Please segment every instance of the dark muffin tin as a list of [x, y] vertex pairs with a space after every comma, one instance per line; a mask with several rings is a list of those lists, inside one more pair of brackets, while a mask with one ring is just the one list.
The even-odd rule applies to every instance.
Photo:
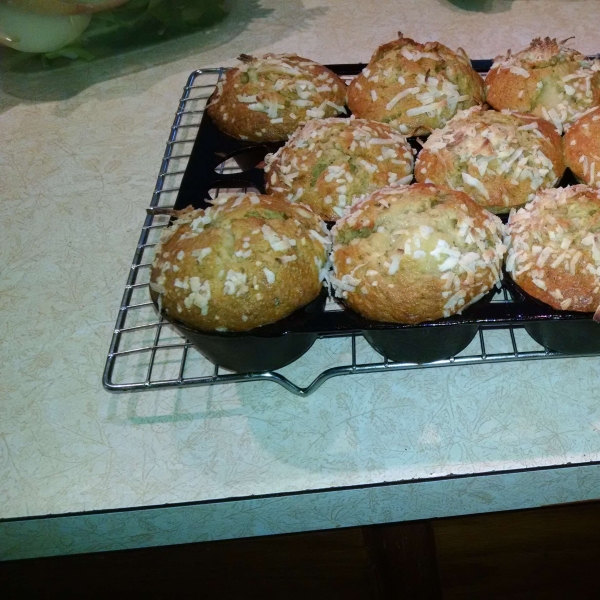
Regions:
[[507, 276], [506, 286], [514, 299], [537, 309], [539, 313], [536, 320], [532, 320], [524, 322], [524, 328], [535, 341], [551, 350], [568, 354], [595, 354], [600, 353], [600, 324], [593, 321], [593, 313], [569, 312], [556, 310], [528, 294]]
[[[592, 314], [556, 311], [527, 295], [506, 276], [502, 284], [515, 302], [507, 303], [490, 302], [493, 291], [460, 315], [412, 326], [367, 320], [340, 304], [342, 310], [326, 312], [324, 308], [327, 295], [325, 288], [316, 300], [279, 322], [243, 333], [195, 331], [178, 322], [171, 322], [206, 358], [224, 368], [240, 372], [275, 370], [297, 359], [309, 349], [318, 337], [347, 335], [354, 332], [361, 332], [372, 347], [391, 361], [421, 363], [444, 359], [461, 352], [476, 335], [480, 325], [504, 327], [508, 325], [522, 325], [537, 342], [553, 350], [568, 353], [600, 353], [600, 326], [592, 321]], [[276, 151], [282, 144], [261, 144], [234, 139], [219, 131], [208, 115], [204, 113], [174, 208], [206, 208], [215, 189], [223, 188], [244, 190], [251, 187], [264, 194], [264, 172], [259, 166], [267, 153]], [[364, 68], [364, 64], [329, 65], [330, 69], [341, 76], [356, 75]], [[241, 170], [236, 173], [219, 173], [219, 165], [232, 158]], [[472, 64], [477, 72], [486, 73], [492, 64], [491, 60], [475, 60]], [[572, 185], [575, 181], [569, 172], [561, 182], [561, 186]], [[421, 147], [415, 140], [409, 140], [417, 150]]]
[[207, 332], [193, 329], [175, 320], [170, 320], [171, 324], [198, 349], [200, 353], [213, 363], [229, 370], [241, 372], [250, 372], [274, 370], [293, 362], [309, 350], [318, 337], [318, 328], [311, 327], [311, 322], [322, 314], [327, 298], [327, 292], [324, 287], [319, 296], [307, 305], [275, 323], [256, 328], [246, 332]]

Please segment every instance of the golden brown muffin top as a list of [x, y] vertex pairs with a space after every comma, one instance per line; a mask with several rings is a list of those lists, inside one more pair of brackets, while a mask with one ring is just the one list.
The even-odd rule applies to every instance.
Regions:
[[546, 66], [551, 66], [560, 62], [568, 61], [569, 62], [585, 60], [585, 56], [578, 51], [568, 47], [564, 44], [569, 40], [559, 42], [555, 39], [548, 37], [543, 38], [539, 37], [533, 39], [530, 46], [514, 54], [509, 48], [506, 56], [497, 57], [494, 62], [497, 64], [519, 67], [542, 68]]
[[268, 192], [285, 196], [289, 201], [302, 201], [327, 220], [335, 220], [344, 214], [347, 208], [372, 191], [389, 185], [410, 183], [412, 179], [413, 152], [405, 137], [386, 124], [360, 119], [329, 118], [309, 121], [303, 128], [296, 131], [285, 145], [275, 153], [266, 157], [265, 179]]
[[600, 304], [600, 191], [583, 185], [577, 185], [572, 187], [551, 189], [539, 192], [531, 203], [510, 215], [507, 230], [507, 242], [509, 246], [506, 269], [516, 283], [528, 293], [556, 309], [589, 312], [595, 311]]
[[578, 180], [593, 187], [600, 187], [600, 107], [593, 107], [584, 113], [572, 124], [565, 126], [564, 149], [565, 161]]
[[446, 317], [461, 311], [467, 306], [479, 299], [499, 281], [504, 247], [502, 240], [503, 226], [499, 218], [480, 207], [464, 193], [428, 184], [414, 184], [379, 190], [352, 208], [349, 214], [341, 218], [332, 229], [334, 273], [331, 280], [337, 295], [343, 297], [352, 308], [371, 319], [408, 323], [414, 323]]
[[519, 206], [532, 199], [537, 188], [555, 186], [565, 169], [561, 146], [561, 139], [549, 122], [533, 116], [485, 110], [480, 107], [473, 107], [459, 113], [442, 129], [435, 131], [426, 141], [415, 166], [415, 174], [418, 181], [429, 181], [466, 192], [481, 205], [495, 212], [508, 212], [512, 206]]
[[279, 320], [316, 297], [320, 291], [329, 245], [328, 233], [324, 223], [306, 206], [288, 203], [284, 199], [250, 193], [218, 196], [211, 208], [179, 211], [177, 220], [164, 231], [155, 252], [150, 285], [155, 300], [165, 316], [201, 330], [246, 330]]
[[486, 79], [487, 102], [497, 110], [508, 109], [519, 112], [535, 114], [553, 123], [560, 133], [565, 123], [573, 122], [581, 112], [600, 102], [600, 61], [588, 59], [578, 51], [565, 46], [566, 40], [562, 42], [547, 37], [534, 39], [530, 46], [513, 55], [509, 49], [508, 54], [496, 58]]
[[483, 102], [483, 81], [471, 66], [470, 60], [462, 48], [454, 52], [439, 42], [419, 43], [400, 34], [400, 38], [379, 47], [373, 55], [367, 67], [350, 84], [348, 94], [348, 104], [353, 113], [360, 117], [388, 123], [407, 136], [426, 135], [432, 130], [444, 125], [457, 111]]
[[256, 141], [275, 141], [284, 140], [302, 123], [310, 119], [331, 116], [346, 112], [346, 85], [329, 69], [310, 60], [293, 54], [267, 54], [257, 57], [241, 55], [242, 65], [226, 72], [222, 81], [219, 81], [207, 108], [209, 114], [221, 129], [234, 137]]

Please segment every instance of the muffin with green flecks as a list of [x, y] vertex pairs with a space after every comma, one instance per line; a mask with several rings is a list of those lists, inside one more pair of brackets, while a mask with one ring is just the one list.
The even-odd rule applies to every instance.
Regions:
[[507, 228], [508, 252], [506, 263], [506, 270], [517, 284], [530, 295], [558, 310], [593, 312], [600, 308], [600, 190], [583, 185], [540, 191], [529, 205], [510, 215]]
[[257, 142], [269, 142], [284, 141], [301, 124], [311, 119], [335, 116], [346, 112], [346, 85], [335, 73], [320, 64], [293, 54], [268, 54], [258, 57], [240, 55], [242, 65], [227, 71], [218, 83], [207, 107], [207, 112], [219, 129], [232, 137]]
[[494, 213], [505, 213], [532, 200], [537, 190], [555, 186], [565, 170], [561, 138], [549, 122], [535, 116], [484, 110], [480, 107], [474, 107], [456, 115], [444, 128], [436, 131], [425, 142], [416, 164], [415, 175], [417, 181], [443, 185], [466, 192], [477, 202]]
[[455, 52], [438, 42], [429, 42], [422, 44], [399, 34], [399, 38], [381, 46], [376, 50], [367, 66], [350, 84], [348, 90], [348, 105], [353, 114], [359, 117], [387, 123], [407, 136], [425, 135], [442, 126], [459, 111], [484, 102], [483, 79], [472, 67], [469, 58], [461, 47]]
[[413, 324], [440, 319], [460, 312], [481, 298], [499, 282], [503, 256], [506, 250], [503, 244], [503, 226], [500, 219], [477, 204], [465, 193], [429, 184], [415, 184], [378, 190], [352, 208], [348, 214], [337, 221], [332, 230], [334, 272], [330, 279], [336, 292], [349, 307], [367, 318], [379, 321]]
[[295, 132], [285, 145], [274, 154], [268, 155], [265, 160], [265, 180], [267, 192], [284, 197], [293, 202], [301, 202], [308, 205], [325, 220], [334, 221], [344, 214], [346, 210], [364, 196], [380, 188], [392, 185], [407, 184], [412, 180], [413, 154], [411, 147], [402, 135], [386, 124], [360, 119], [329, 118], [310, 121], [301, 129]]
[[285, 199], [250, 193], [220, 196], [206, 209], [179, 211], [173, 224], [164, 231], [156, 250], [151, 272], [150, 287], [152, 298], [164, 316], [195, 329], [207, 331], [243, 331], [278, 321], [315, 299], [321, 291], [329, 247], [329, 237], [325, 223], [306, 206], [288, 203]]
[[496, 58], [485, 81], [487, 104], [498, 110], [505, 109], [538, 116], [552, 122], [561, 133], [564, 125], [575, 121], [579, 115], [591, 107], [600, 104], [600, 61], [588, 59], [579, 52], [565, 46], [566, 40], [562, 42], [547, 37], [534, 39], [528, 47], [513, 55], [509, 49], [508, 54]]
[[593, 107], [581, 115], [573, 124], [567, 125], [564, 140], [564, 155], [566, 164], [579, 181], [593, 187], [600, 187], [600, 107]]

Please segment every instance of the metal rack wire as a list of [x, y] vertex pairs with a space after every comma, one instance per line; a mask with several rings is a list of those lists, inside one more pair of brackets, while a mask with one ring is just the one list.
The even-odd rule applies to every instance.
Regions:
[[[169, 136], [152, 198], [136, 249], [118, 315], [103, 376], [104, 387], [112, 391], [135, 391], [169, 387], [200, 386], [256, 381], [273, 381], [298, 396], [306, 396], [314, 392], [327, 380], [338, 376], [459, 365], [470, 365], [523, 360], [558, 358], [567, 356], [537, 345], [519, 326], [489, 327], [483, 325], [469, 347], [455, 357], [424, 364], [392, 362], [377, 354], [364, 340], [360, 332], [334, 336], [324, 335], [316, 342], [331, 346], [323, 352], [331, 366], [309, 364], [304, 370], [310, 376], [307, 384], [296, 383], [303, 370], [293, 366], [275, 372], [247, 373], [228, 372], [209, 362], [158, 315], [149, 299], [148, 284], [153, 251], [162, 230], [169, 222], [169, 217], [157, 213], [156, 208], [172, 208], [198, 130], [206, 102], [225, 70], [220, 68], [194, 70], [185, 85]], [[233, 161], [226, 161], [218, 167], [222, 172], [234, 172], [238, 168]], [[498, 293], [493, 302], [513, 302], [507, 290]], [[325, 310], [337, 310], [336, 302], [330, 302]], [[315, 350], [309, 350], [307, 356], [315, 355]]]

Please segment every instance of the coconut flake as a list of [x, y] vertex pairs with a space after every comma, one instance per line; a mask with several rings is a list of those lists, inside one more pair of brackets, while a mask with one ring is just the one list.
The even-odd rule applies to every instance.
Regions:
[[486, 199], [489, 199], [489, 194], [487, 190], [482, 183], [482, 182], [465, 172], [462, 172], [462, 178], [465, 183], [473, 187], [479, 191]]
[[529, 78], [530, 77], [530, 73], [525, 69], [521, 67], [515, 66], [511, 66], [509, 69], [510, 72], [525, 78]]
[[411, 94], [416, 94], [420, 91], [420, 87], [411, 87], [413, 88], [408, 88], [402, 91], [395, 96], [388, 102], [386, 106], [386, 110], [392, 110], [397, 103], [403, 98]]
[[275, 281], [275, 275], [272, 271], [265, 267], [264, 269], [263, 267], [263, 271], [267, 280], [268, 284], [273, 284]]
[[442, 109], [447, 105], [447, 101], [445, 99], [437, 102], [432, 103], [419, 107], [411, 108], [406, 111], [406, 116], [411, 117], [430, 112], [436, 112]]
[[395, 254], [392, 256], [392, 260], [388, 269], [388, 273], [389, 275], [393, 275], [398, 271], [401, 259], [401, 255], [399, 254]]

